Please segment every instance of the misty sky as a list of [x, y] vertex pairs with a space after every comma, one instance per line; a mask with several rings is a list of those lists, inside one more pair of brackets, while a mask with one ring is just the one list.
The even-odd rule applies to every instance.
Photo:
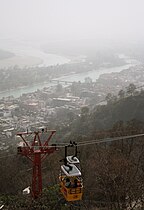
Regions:
[[144, 11], [144, 0], [0, 0], [0, 38], [19, 38], [39, 40], [39, 39], [49, 41], [88, 39], [95, 39], [99, 38], [112, 39], [128, 39], [136, 41], [142, 39], [144, 36]]

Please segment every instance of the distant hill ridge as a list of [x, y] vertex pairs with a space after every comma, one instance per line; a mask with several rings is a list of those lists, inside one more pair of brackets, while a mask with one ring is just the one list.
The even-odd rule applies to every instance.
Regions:
[[13, 57], [15, 54], [11, 52], [3, 50], [0, 49], [0, 60], [1, 60]]

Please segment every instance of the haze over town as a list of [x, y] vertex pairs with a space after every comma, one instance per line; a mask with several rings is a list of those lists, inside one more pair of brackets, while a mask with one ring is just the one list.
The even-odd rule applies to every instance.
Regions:
[[[30, 210], [35, 209], [69, 209], [110, 210], [144, 210], [144, 143], [143, 139], [144, 133], [144, 23], [144, 0], [0, 0], [0, 209]], [[55, 151], [42, 165], [40, 160], [45, 160], [46, 156]], [[67, 176], [70, 180], [70, 185], [66, 185]], [[32, 161], [33, 165], [27, 161], [26, 156]], [[73, 165], [77, 170], [73, 173]], [[26, 194], [31, 192], [32, 198]], [[63, 167], [67, 169], [60, 173]]]
[[75, 0], [71, 1], [63, 0], [52, 0], [54, 1], [46, 0], [27, 0], [23, 1], [15, 0], [12, 1], [8, 0], [0, 0], [0, 38], [20, 39], [20, 40], [24, 39], [32, 42], [39, 43], [58, 41], [82, 40], [86, 39], [91, 40], [132, 41], [135, 42], [143, 39], [144, 35], [144, 25], [142, 24], [144, 19], [144, 14], [143, 12], [144, 4], [143, 0], [108, 0], [110, 1], [102, 0]]

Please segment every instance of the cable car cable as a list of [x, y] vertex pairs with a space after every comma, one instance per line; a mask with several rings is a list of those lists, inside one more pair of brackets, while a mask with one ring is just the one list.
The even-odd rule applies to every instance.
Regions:
[[[114, 141], [123, 140], [127, 139], [140, 137], [144, 136], [144, 134], [135, 134], [137, 135], [133, 135], [125, 136], [118, 137], [112, 138], [114, 137], [110, 138], [98, 139], [87, 141], [78, 142], [77, 145], [78, 147], [90, 145], [102, 143], [105, 143]], [[61, 148], [65, 148], [65, 145], [70, 143], [64, 143], [64, 145], [55, 145], [45, 146], [45, 148], [54, 148], [52, 147]], [[16, 154], [11, 154], [13, 155], [1, 156], [0, 155], [0, 159], [10, 157], [18, 155]], [[40, 146], [39, 147], [40, 149]]]
[[1, 156], [0, 159], [9, 157], [18, 155], [16, 154], [11, 154], [13, 155]]
[[[128, 139], [133, 138], [141, 137], [144, 136], [144, 134], [137, 134], [133, 135], [126, 136], [116, 137], [112, 137], [100, 139], [98, 139], [87, 141], [78, 142], [77, 145], [78, 147], [83, 146], [91, 145], [94, 144], [103, 143], [115, 141]], [[53, 147], [52, 148], [54, 147], [59, 148], [66, 148], [64, 147], [68, 144], [66, 142], [65, 144], [63, 147], [62, 145], [58, 145], [54, 146], [53, 145], [47, 146], [45, 146], [45, 148], [49, 147], [49, 148]]]
[[125, 136], [122, 137], [108, 138], [96, 140], [92, 140], [92, 143], [91, 141], [84, 143], [77, 144], [78, 147], [83, 146], [94, 144], [105, 143], [114, 141], [123, 140], [127, 139], [140, 137], [144, 136], [144, 134], [139, 134], [135, 135]]

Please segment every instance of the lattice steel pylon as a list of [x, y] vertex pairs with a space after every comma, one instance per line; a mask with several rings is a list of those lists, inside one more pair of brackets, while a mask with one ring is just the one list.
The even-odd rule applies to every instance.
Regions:
[[[32, 181], [31, 193], [33, 198], [35, 199], [39, 197], [42, 192], [42, 178], [41, 165], [42, 161], [46, 158], [46, 156], [52, 153], [56, 150], [56, 146], [54, 145], [49, 146], [48, 144], [50, 140], [55, 133], [57, 131], [53, 130], [46, 130], [42, 129], [42, 131], [32, 132], [23, 132], [17, 133], [17, 136], [22, 137], [20, 138], [24, 141], [20, 143], [17, 149], [18, 149], [18, 154], [25, 156], [32, 161], [33, 168]], [[43, 132], [48, 133], [47, 139], [43, 142], [41, 141], [40, 136]], [[26, 137], [30, 135], [33, 135], [33, 140], [30, 142], [27, 141]]]

